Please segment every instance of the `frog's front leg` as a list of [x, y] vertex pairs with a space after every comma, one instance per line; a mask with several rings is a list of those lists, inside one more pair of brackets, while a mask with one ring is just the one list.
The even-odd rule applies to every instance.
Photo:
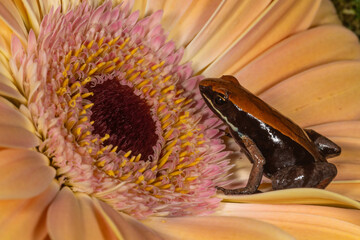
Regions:
[[262, 177], [264, 168], [265, 160], [263, 156], [260, 151], [256, 145], [251, 139], [244, 135], [240, 138], [242, 139], [242, 144], [246, 149], [252, 159], [251, 160], [253, 164], [252, 167], [246, 187], [237, 189], [227, 189], [220, 187], [215, 187], [219, 190], [223, 191], [224, 194], [228, 195], [251, 194], [252, 194], [258, 191], [257, 190], [260, 184]]

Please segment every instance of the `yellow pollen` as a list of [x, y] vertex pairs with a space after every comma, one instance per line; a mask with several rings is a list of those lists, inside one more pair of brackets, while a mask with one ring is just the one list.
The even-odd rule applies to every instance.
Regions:
[[88, 75], [91, 75], [95, 73], [98, 69], [98, 67], [96, 67], [92, 69], [88, 72]]
[[165, 63], [165, 61], [164, 61], [160, 62], [160, 63], [155, 65], [151, 67], [151, 70], [154, 71], [160, 67], [162, 67]]
[[120, 63], [116, 65], [116, 68], [120, 68], [124, 65], [125, 61], [121, 61]]
[[162, 185], [161, 189], [167, 189], [171, 187], [173, 185], [171, 184], [167, 184], [163, 186]]
[[83, 71], [87, 65], [85, 62], [80, 68], [81, 71]]
[[144, 86], [151, 81], [148, 79], [146, 80], [145, 80], [140, 83], [135, 87], [140, 88]]
[[137, 72], [131, 76], [131, 77], [127, 80], [132, 81], [137, 78], [140, 74], [140, 72]]
[[86, 110], [84, 109], [78, 114], [81, 115], [85, 115], [86, 114]]
[[62, 74], [63, 74], [64, 77], [67, 77], [67, 71], [65, 69]]
[[119, 36], [109, 41], [108, 43], [110, 46], [117, 42], [117, 40], [121, 37]]
[[168, 151], [176, 145], [177, 141], [177, 139], [176, 139], [172, 141], [171, 142], [168, 146], [166, 146], [165, 150]]
[[170, 86], [162, 90], [161, 93], [164, 94], [168, 93], [169, 91], [174, 90], [175, 86], [173, 85]]
[[73, 99], [69, 101], [69, 106], [73, 108], [76, 106], [76, 101]]
[[132, 56], [130, 53], [129, 55], [125, 56], [124, 61], [125, 61], [129, 60]]
[[152, 185], [156, 187], [157, 187], [161, 185], [161, 182], [157, 182]]
[[133, 55], [137, 52], [139, 48], [138, 47], [134, 49], [129, 53], [132, 55]]
[[184, 89], [181, 89], [177, 91], [176, 94], [177, 95], [178, 95], [184, 92]]
[[96, 53], [93, 54], [93, 57], [96, 57], [102, 53], [105, 49], [106, 48], [101, 48], [99, 49], [98, 49]]
[[114, 177], [115, 175], [114, 171], [113, 170], [109, 170], [105, 172], [110, 176]]
[[95, 94], [92, 92], [87, 92], [89, 93], [85, 93], [81, 95], [82, 98], [86, 98], [90, 96], [93, 96]]
[[119, 166], [120, 168], [124, 167], [127, 163], [127, 160], [124, 160]]
[[119, 46], [119, 49], [123, 49], [125, 46], [130, 40], [129, 36], [128, 38], [126, 38], [124, 42]]
[[180, 136], [179, 138], [182, 140], [187, 139], [185, 138], [190, 137], [194, 134], [191, 132], [187, 132], [187, 133]]
[[103, 142], [111, 137], [110, 136], [109, 134], [105, 134], [105, 136], [99, 140], [101, 140], [101, 142]]
[[116, 63], [120, 58], [121, 57], [116, 57], [111, 61], [114, 63]]
[[199, 145], [201, 145], [206, 142], [204, 141], [198, 141], [197, 144]]
[[84, 45], [80, 45], [82, 46], [77, 50], [76, 51], [74, 55], [76, 58], [80, 53], [85, 47]]
[[172, 75], [170, 75], [166, 77], [163, 79], [164, 84], [165, 83], [170, 79], [171, 79]]
[[175, 169], [179, 170], [180, 169], [184, 167], [186, 165], [183, 163], [178, 165], [177, 165]]
[[179, 157], [179, 162], [182, 162], [185, 158], [186, 157], [181, 157], [180, 159]]
[[112, 152], [116, 152], [118, 148], [118, 146], [116, 146], [110, 151]]
[[184, 172], [180, 170], [173, 172], [168, 175], [171, 176], [176, 176], [181, 174], [182, 173]]
[[144, 176], [142, 174], [137, 180], [135, 183], [138, 184], [142, 181], [144, 180]]
[[127, 179], [131, 176], [131, 172], [127, 174], [121, 177], [120, 176], [120, 180], [124, 180], [123, 181]]
[[83, 105], [83, 109], [86, 109], [84, 110], [91, 108], [94, 104], [95, 103], [92, 103], [88, 104], [84, 106]]
[[88, 153], [91, 154], [92, 152], [92, 148], [88, 148]]
[[139, 173], [143, 173], [146, 169], [146, 167], [144, 167], [138, 170]]
[[75, 134], [78, 136], [80, 136], [82, 129], [83, 128], [79, 127], [77, 129], [76, 127]]
[[132, 152], [130, 149], [129, 151], [124, 154], [124, 157], [127, 158], [129, 157]]
[[106, 162], [105, 160], [98, 162], [97, 165], [99, 167], [104, 167]]
[[75, 100], [80, 97], [80, 93], [78, 93], [71, 98], [73, 100]]
[[193, 177], [188, 177], [184, 179], [187, 181], [192, 181], [198, 178], [199, 177], [195, 176]]
[[160, 160], [158, 166], [160, 168], [166, 163], [169, 157], [172, 153], [173, 149], [170, 149]]
[[186, 98], [182, 98], [177, 100], [176, 99], [175, 104], [178, 104], [184, 101]]
[[162, 129], [165, 130], [170, 124], [170, 122], [166, 122], [163, 126], [162, 124]]
[[146, 183], [149, 184], [153, 183], [156, 179], [151, 179]]
[[91, 81], [91, 77], [88, 77], [84, 79], [81, 83], [83, 86], [87, 84], [87, 83]]
[[157, 91], [155, 89], [153, 90], [148, 94], [152, 97], [153, 96], [154, 96]]
[[80, 88], [81, 86], [81, 84], [77, 81], [71, 85], [71, 91], [73, 91], [77, 88]]
[[156, 165], [150, 169], [152, 170], [150, 171], [155, 171], [156, 170], [158, 166]]
[[138, 162], [140, 159], [142, 155], [141, 153], [137, 155], [135, 161], [136, 162]]
[[60, 88], [56, 91], [57, 94], [62, 96], [63, 95], [66, 93], [66, 89], [62, 87]]
[[72, 54], [72, 50], [70, 50], [68, 54], [66, 56], [64, 60], [64, 65], [68, 64]]
[[139, 60], [135, 63], [137, 64], [140, 64], [144, 62], [145, 59], [143, 58]]
[[133, 162], [134, 161], [136, 157], [134, 156], [132, 156], [129, 161], [129, 162]]
[[82, 123], [86, 122], [88, 120], [87, 116], [86, 116], [82, 118], [77, 122], [81, 124]]
[[92, 46], [94, 42], [94, 40], [92, 40], [87, 46], [87, 47], [89, 50]]
[[91, 132], [90, 131], [86, 131], [81, 137], [81, 139], [83, 139], [91, 134]]
[[93, 143], [94, 143], [98, 141], [98, 140], [99, 139], [95, 138], [90, 141]]
[[186, 167], [191, 167], [196, 165], [201, 161], [199, 160], [197, 161], [195, 161], [187, 165]]
[[144, 77], [148, 72], [146, 69], [145, 71], [141, 73], [141, 77]]
[[90, 124], [93, 125], [94, 123], [94, 121], [91, 121]]
[[160, 106], [157, 111], [159, 112], [157, 113], [159, 113], [166, 108], [166, 105], [164, 104]]
[[88, 146], [90, 145], [89, 142], [85, 141], [82, 141], [80, 144], [81, 147]]
[[186, 105], [192, 102], [194, 100], [190, 99], [188, 100], [183, 104]]
[[105, 38], [105, 36], [101, 38], [98, 42], [98, 46], [101, 46]]
[[164, 135], [164, 139], [167, 140], [168, 140], [168, 139], [172, 134], [174, 132], [174, 128], [172, 128]]
[[185, 114], [182, 115], [178, 118], [181, 120], [185, 119], [186, 118], [190, 116], [188, 115], [190, 115], [188, 111], [186, 111]]
[[172, 114], [170, 113], [169, 112], [166, 116], [161, 119], [162, 124], [163, 123], [170, 118]]
[[112, 66], [104, 70], [105, 73], [108, 73], [114, 70], [116, 66]]
[[189, 153], [186, 151], [184, 151], [180, 153], [179, 156], [180, 157], [184, 157]]
[[153, 186], [149, 186], [144, 189], [147, 191], [151, 191], [153, 188]]

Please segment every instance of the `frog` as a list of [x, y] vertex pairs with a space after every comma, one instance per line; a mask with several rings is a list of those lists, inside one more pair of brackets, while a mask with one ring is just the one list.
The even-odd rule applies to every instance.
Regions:
[[246, 186], [241, 188], [232, 189], [216, 186], [217, 190], [221, 191], [226, 195], [235, 195], [261, 193], [258, 188], [264, 176], [271, 180], [272, 190], [280, 190], [294, 188], [316, 188], [323, 189], [337, 176], [337, 169], [335, 165], [327, 161], [328, 158], [335, 157], [341, 154], [341, 148], [328, 138], [311, 129], [303, 128], [242, 86], [234, 76], [226, 75], [219, 78], [205, 78], [199, 82], [200, 93], [208, 108], [226, 125], [228, 133], [240, 147], [252, 164], [252, 166]]

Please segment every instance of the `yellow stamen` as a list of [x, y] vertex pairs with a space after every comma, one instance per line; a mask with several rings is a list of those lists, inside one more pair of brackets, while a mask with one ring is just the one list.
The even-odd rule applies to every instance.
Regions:
[[123, 161], [119, 166], [120, 168], [124, 167], [127, 163], [128, 161], [127, 160], [123, 160]]
[[119, 49], [123, 49], [125, 46], [130, 40], [129, 36], [128, 38], [126, 38], [124, 42], [119, 46]]
[[172, 75], [169, 75], [163, 79], [164, 84], [165, 83], [169, 80], [171, 79]]
[[195, 177], [188, 177], [184, 179], [187, 181], [192, 181], [198, 178], [198, 176], [193, 176]]
[[131, 172], [127, 174], [121, 177], [120, 176], [120, 180], [124, 180], [123, 181], [127, 179], [131, 176]]
[[88, 146], [90, 145], [89, 142], [85, 141], [82, 141], [80, 144], [81, 147]]
[[130, 149], [129, 151], [124, 154], [124, 157], [127, 158], [129, 157], [132, 152]]
[[77, 88], [80, 88], [81, 86], [81, 84], [77, 81], [71, 85], [71, 91], [73, 91]]
[[98, 46], [101, 46], [105, 38], [105, 36], [101, 38], [98, 42]]
[[127, 80], [132, 81], [137, 78], [140, 74], [140, 72], [137, 72], [131, 76], [131, 77]]
[[77, 122], [80, 124], [86, 122], [88, 120], [87, 116], [86, 116], [82, 118]]
[[155, 171], [156, 170], [158, 166], [156, 165], [152, 167], [151, 170], [151, 171]]
[[106, 162], [105, 160], [98, 162], [97, 165], [99, 167], [104, 167]]
[[89, 82], [91, 81], [91, 77], [88, 77], [84, 79], [81, 84], [84, 86], [85, 85]]
[[170, 118], [172, 114], [170, 113], [169, 112], [166, 116], [161, 119], [161, 123], [163, 123]]
[[146, 80], [145, 80], [140, 83], [135, 87], [140, 88], [144, 86], [151, 81], [148, 79]]
[[116, 66], [112, 66], [104, 70], [105, 73], [108, 73], [114, 70]]
[[77, 57], [80, 53], [85, 47], [84, 45], [80, 45], [82, 46], [75, 52], [74, 56]]
[[140, 159], [142, 155], [141, 153], [137, 155], [135, 161], [136, 162], [138, 162]]
[[83, 71], [87, 65], [85, 62], [80, 68], [81, 71]]
[[70, 50], [68, 54], [66, 56], [64, 60], [64, 65], [68, 64], [72, 54], [72, 50]]
[[186, 98], [181, 98], [177, 100], [173, 103], [178, 104], [184, 101]]
[[180, 153], [179, 156], [180, 157], [184, 157], [189, 153], [186, 151], [184, 151]]
[[89, 93], [85, 93], [81, 95], [82, 98], [86, 98], [90, 96], [93, 96], [95, 94], [92, 92], [87, 92]]
[[141, 73], [141, 77], [144, 77], [148, 72], [146, 69], [145, 71]]
[[156, 179], [151, 179], [146, 183], [149, 184], [153, 183]]
[[157, 109], [158, 113], [159, 113], [166, 108], [166, 105], [164, 104], [162, 105]]
[[83, 105], [83, 109], [86, 109], [84, 110], [91, 108], [94, 104], [95, 103], [92, 103], [88, 104], [84, 106]]
[[160, 168], [166, 163], [169, 157], [172, 153], [173, 149], [170, 149], [160, 160], [158, 166]]
[[89, 50], [92, 46], [94, 42], [94, 40], [92, 40], [87, 46], [87, 47]]
[[170, 85], [170, 86], [162, 90], [161, 93], [164, 94], [168, 93], [170, 91], [175, 89], [175, 86], [174, 85]]
[[101, 142], [103, 142], [111, 137], [110, 136], [109, 134], [105, 134], [105, 136], [99, 140], [101, 140]]
[[173, 172], [168, 175], [171, 176], [176, 176], [181, 174], [182, 173], [184, 172], [180, 170]]
[[85, 115], [86, 114], [86, 110], [84, 109], [78, 114], [81, 115]]
[[139, 60], [135, 63], [137, 64], [140, 64], [144, 62], [145, 59], [143, 58]]
[[176, 139], [172, 141], [171, 142], [168, 146], [166, 146], [165, 150], [168, 151], [176, 145], [177, 141], [177, 139]]
[[108, 43], [110, 46], [117, 42], [117, 40], [121, 37], [119, 36], [109, 41]]
[[175, 169], [179, 170], [180, 169], [184, 167], [186, 165], [184, 163], [182, 164], [177, 165]]
[[76, 101], [73, 99], [69, 101], [69, 106], [73, 108], [76, 106]]
[[132, 156], [129, 161], [129, 162], [133, 162], [134, 161], [136, 157], [134, 156]]
[[113, 170], [109, 170], [105, 172], [110, 176], [114, 177], [115, 175], [114, 171]]
[[144, 189], [147, 191], [151, 191], [153, 188], [153, 186], [149, 186]]
[[118, 146], [116, 146], [110, 151], [112, 152], [116, 152], [118, 148]]
[[161, 189], [167, 189], [171, 187], [173, 185], [171, 184], [167, 184], [163, 186], [162, 185]]
[[139, 177], [138, 177], [137, 181], [134, 183], [138, 184], [142, 181], [144, 180], [144, 176], [142, 175]]
[[160, 63], [155, 65], [151, 67], [151, 70], [154, 71], [165, 64], [165, 61], [164, 61], [160, 62]]
[[174, 131], [174, 128], [172, 128], [164, 135], [164, 139], [167, 140], [168, 140], [170, 136], [171, 136]]

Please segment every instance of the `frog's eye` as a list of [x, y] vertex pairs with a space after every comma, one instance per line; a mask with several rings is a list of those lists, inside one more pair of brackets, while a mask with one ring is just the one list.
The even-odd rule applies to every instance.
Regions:
[[227, 102], [227, 98], [223, 95], [221, 94], [217, 94], [214, 99], [215, 104], [218, 105], [223, 105]]

